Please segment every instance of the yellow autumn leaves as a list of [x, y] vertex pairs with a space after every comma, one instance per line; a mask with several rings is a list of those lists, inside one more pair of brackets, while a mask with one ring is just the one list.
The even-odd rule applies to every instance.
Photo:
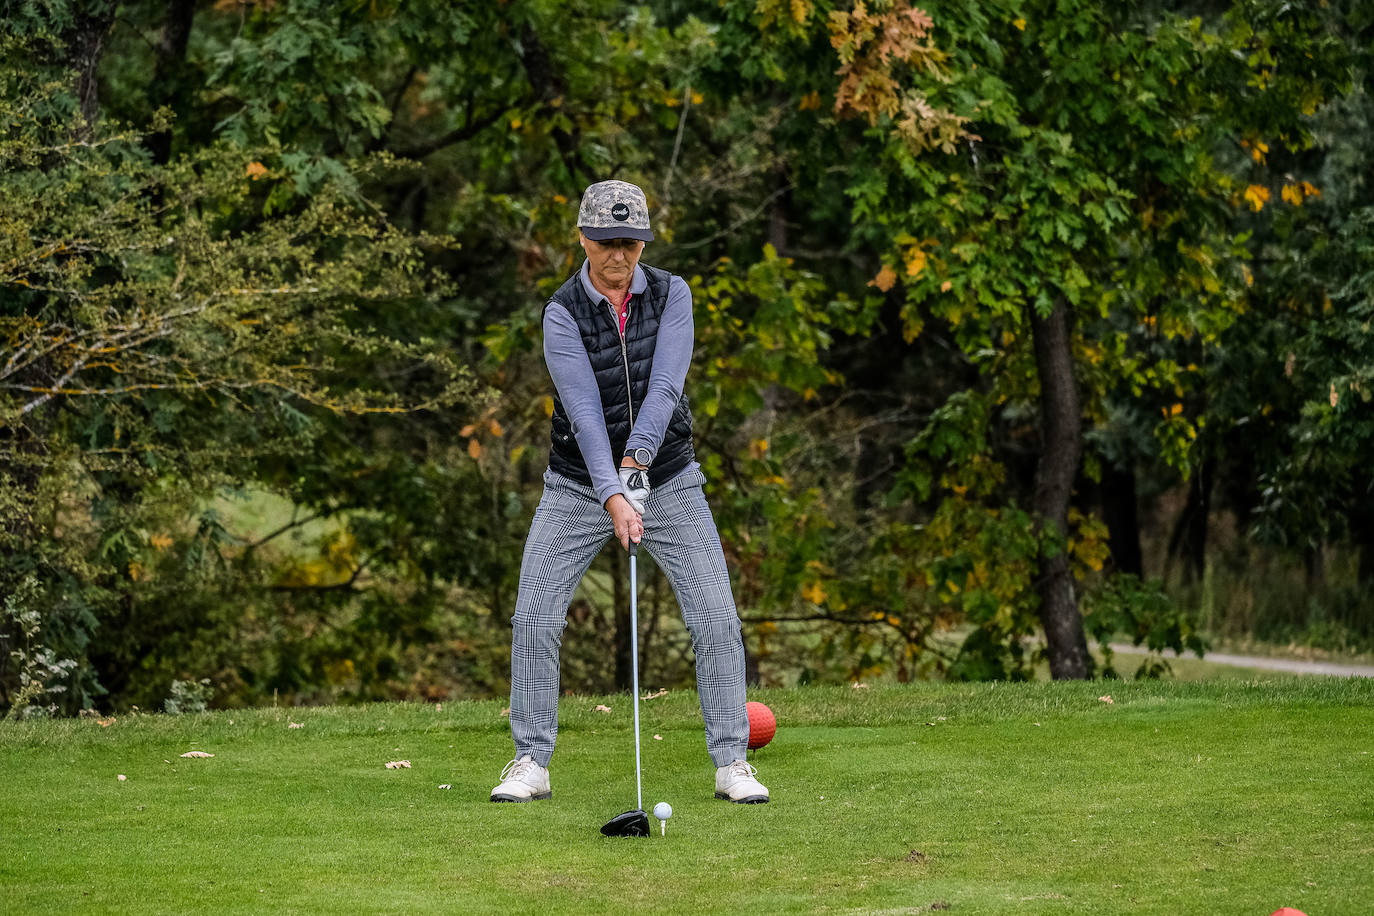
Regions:
[[[495, 438], [504, 437], [504, 430], [500, 423], [490, 415], [477, 423], [469, 424], [460, 429], [459, 435], [468, 439], [467, 451], [472, 459], [479, 460], [484, 452], [484, 447], [476, 436], [479, 428]], [[519, 457], [513, 455], [513, 459]]]
[[1267, 187], [1252, 184], [1245, 191], [1243, 195], [1244, 199], [1249, 203], [1253, 211], [1258, 212], [1270, 198], [1270, 192]]
[[[920, 277], [930, 265], [930, 258], [925, 249], [926, 246], [933, 246], [937, 244], [936, 239], [925, 239], [907, 247], [904, 256], [905, 276], [914, 279]], [[883, 292], [888, 292], [896, 283], [898, 275], [893, 267], [884, 264], [876, 276], [867, 284]], [[944, 281], [940, 287], [942, 292], [947, 292], [951, 287], [950, 281]]]
[[[145, 565], [136, 561], [128, 563], [127, 570], [130, 580], [137, 581], [147, 580], [151, 575]], [[173, 544], [173, 538], [165, 534], [154, 534], [149, 537], [149, 544], [160, 552], [165, 550]]]
[[1321, 191], [1307, 181], [1303, 181], [1292, 185], [1285, 184], [1282, 189], [1281, 196], [1283, 200], [1295, 206], [1300, 206], [1306, 197], [1321, 197]]
[[[705, 97], [698, 91], [692, 90], [688, 90], [687, 97], [690, 101], [690, 105], [699, 105], [703, 103]], [[677, 107], [681, 105], [683, 100], [674, 94], [668, 94], [664, 96], [663, 104], [669, 107]]]
[[[1283, 185], [1280, 192], [1281, 199], [1288, 204], [1295, 206], [1301, 206], [1306, 198], [1317, 198], [1321, 197], [1321, 191], [1309, 182], [1302, 181], [1295, 183]], [[1254, 212], [1259, 212], [1271, 198], [1271, 193], [1268, 188], [1262, 185], [1253, 184], [1248, 186], [1242, 196]]]

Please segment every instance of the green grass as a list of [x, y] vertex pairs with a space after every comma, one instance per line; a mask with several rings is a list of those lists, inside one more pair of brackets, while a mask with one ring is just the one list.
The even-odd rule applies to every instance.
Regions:
[[[937, 904], [955, 914], [1142, 913], [1266, 914], [1285, 904], [1322, 916], [1374, 911], [1374, 683], [1314, 678], [1206, 683], [1057, 683], [801, 689], [760, 692], [780, 718], [779, 736], [754, 759], [774, 798], [766, 807], [715, 802], [694, 693], [681, 691], [644, 703], [645, 803], [669, 800], [676, 810], [665, 839], [608, 840], [597, 833], [603, 821], [634, 804], [629, 698], [565, 697], [551, 802], [494, 806], [485, 799], [511, 749], [499, 702], [237, 711], [178, 717], [132, 715], [104, 728], [92, 719], [0, 725], [0, 877], [6, 912], [717, 912], [924, 913]], [[211, 751], [213, 759], [182, 759], [191, 748]], [[410, 759], [412, 769], [386, 770], [385, 761]]]

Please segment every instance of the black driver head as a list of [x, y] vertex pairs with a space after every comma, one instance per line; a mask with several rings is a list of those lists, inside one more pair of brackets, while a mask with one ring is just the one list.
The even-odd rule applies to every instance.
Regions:
[[603, 835], [614, 837], [650, 837], [648, 814], [640, 808], [617, 815], [600, 828]]

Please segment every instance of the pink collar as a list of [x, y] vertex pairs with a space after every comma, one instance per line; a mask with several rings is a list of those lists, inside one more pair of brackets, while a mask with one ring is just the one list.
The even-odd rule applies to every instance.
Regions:
[[622, 337], [623, 337], [628, 316], [628, 304], [633, 294], [627, 290], [626, 297], [617, 310], [619, 318], [619, 330]]

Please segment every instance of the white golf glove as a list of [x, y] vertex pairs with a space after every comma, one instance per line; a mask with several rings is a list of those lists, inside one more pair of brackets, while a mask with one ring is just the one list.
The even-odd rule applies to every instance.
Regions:
[[622, 487], [622, 491], [634, 510], [642, 516], [645, 512], [645, 504], [650, 492], [650, 486], [647, 471], [642, 471], [637, 467], [620, 467], [618, 471]]

